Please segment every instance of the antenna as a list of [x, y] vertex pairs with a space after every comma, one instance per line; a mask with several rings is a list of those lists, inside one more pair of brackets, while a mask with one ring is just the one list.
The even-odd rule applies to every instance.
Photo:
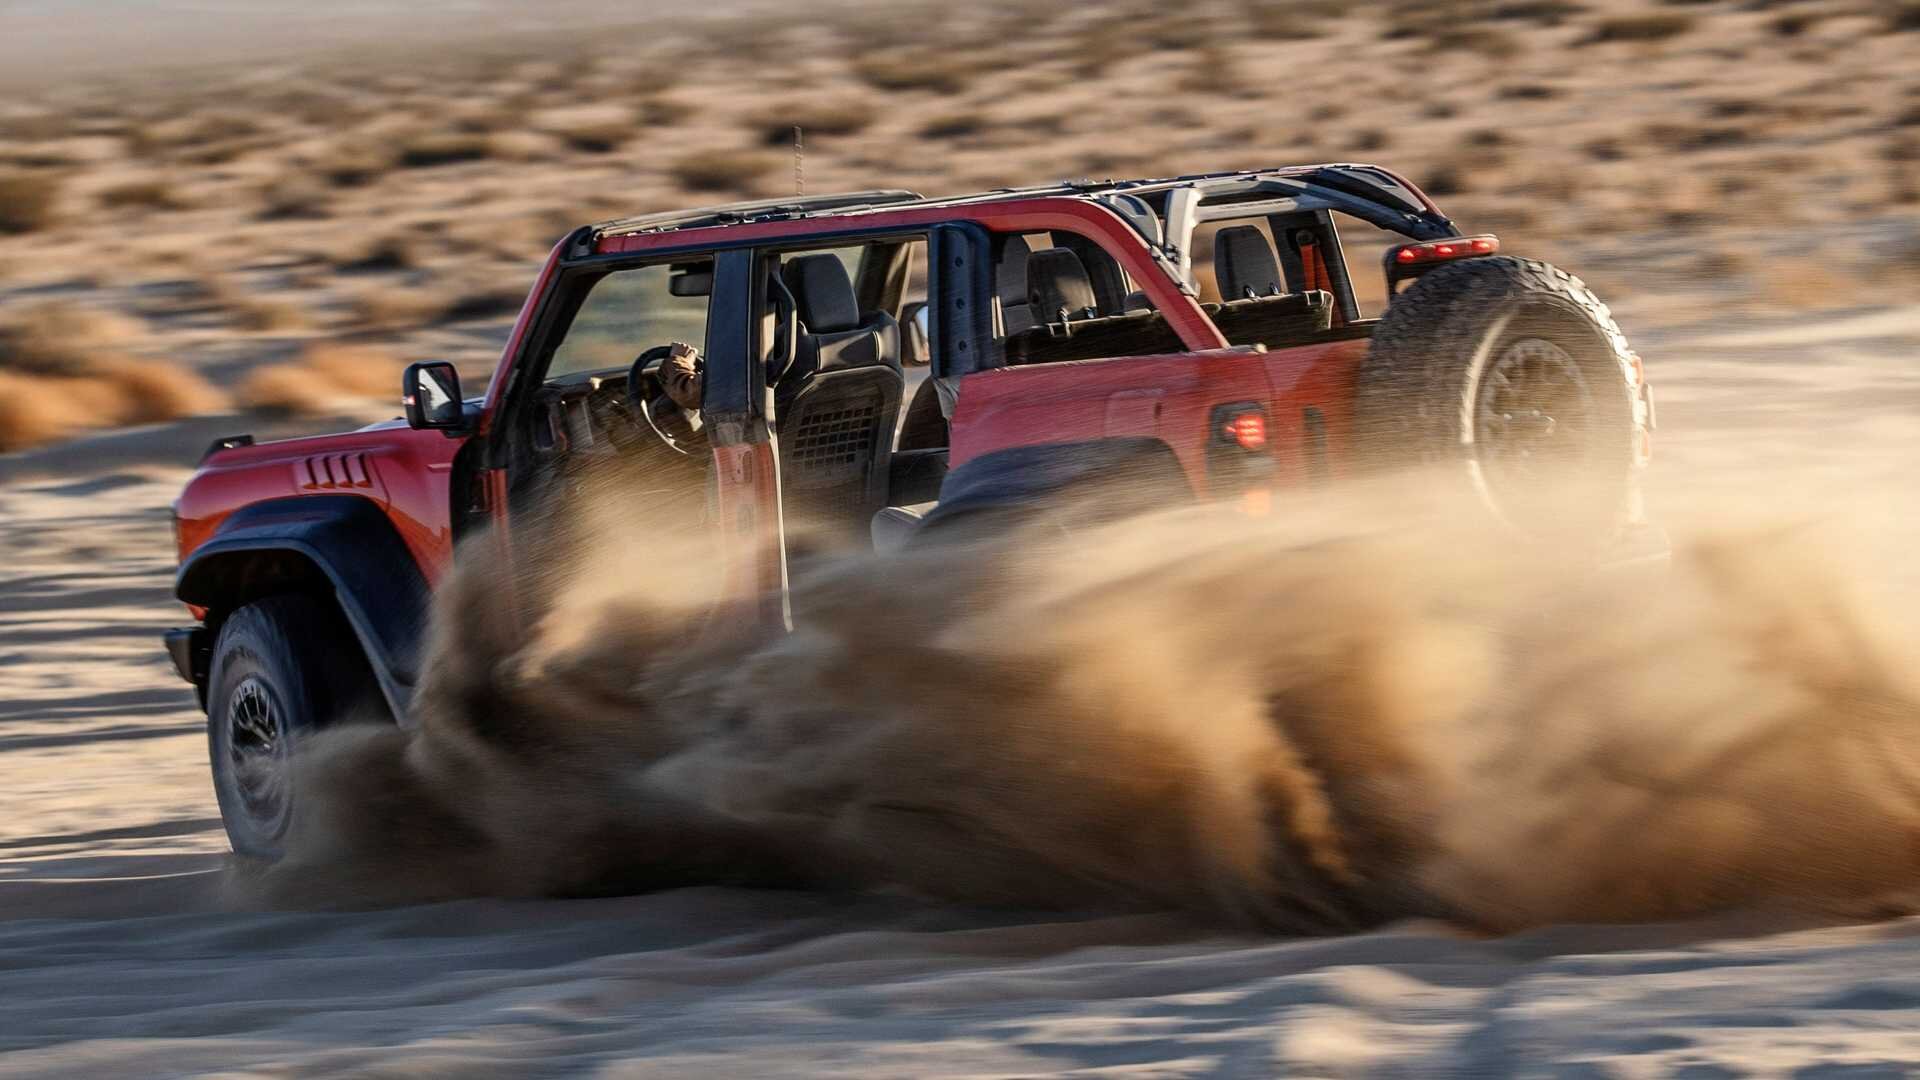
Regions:
[[804, 174], [804, 147], [802, 126], [795, 124], [792, 128], [793, 162], [793, 173], [796, 197], [805, 195]]

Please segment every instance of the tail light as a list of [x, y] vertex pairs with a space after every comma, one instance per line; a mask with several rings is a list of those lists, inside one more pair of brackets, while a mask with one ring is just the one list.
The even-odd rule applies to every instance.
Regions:
[[1500, 241], [1492, 233], [1466, 237], [1459, 237], [1401, 245], [1386, 250], [1384, 260], [1389, 292], [1401, 281], [1414, 277], [1438, 265], [1458, 260], [1495, 254], [1500, 251]]
[[1217, 496], [1239, 495], [1243, 498], [1263, 496], [1268, 490], [1274, 470], [1274, 461], [1268, 445], [1268, 417], [1264, 404], [1257, 402], [1238, 402], [1215, 407], [1210, 414], [1210, 433], [1206, 443], [1209, 482], [1212, 493]]

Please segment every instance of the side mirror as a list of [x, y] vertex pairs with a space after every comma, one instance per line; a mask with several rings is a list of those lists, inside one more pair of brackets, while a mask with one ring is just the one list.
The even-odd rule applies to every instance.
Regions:
[[413, 363], [405, 369], [403, 377], [403, 400], [406, 418], [410, 427], [416, 429], [457, 430], [464, 427], [463, 402], [457, 372], [453, 364], [443, 361]]
[[917, 301], [905, 305], [902, 310], [901, 328], [902, 338], [902, 363], [907, 366], [923, 366], [930, 363], [929, 304], [924, 301]]

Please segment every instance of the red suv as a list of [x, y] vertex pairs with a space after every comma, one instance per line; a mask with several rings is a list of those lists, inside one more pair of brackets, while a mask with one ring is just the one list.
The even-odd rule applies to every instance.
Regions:
[[[1466, 236], [1412, 183], [1381, 167], [1344, 164], [1048, 187], [936, 199], [896, 190], [786, 199], [608, 221], [576, 230], [551, 252], [483, 394], [467, 399], [451, 364], [414, 364], [402, 376], [406, 418], [342, 434], [256, 445], [248, 435], [218, 441], [176, 503], [181, 563], [176, 590], [200, 624], [167, 634], [169, 653], [206, 704], [217, 794], [236, 852], [273, 857], [290, 816], [287, 751], [301, 735], [378, 701], [404, 726], [430, 594], [463, 535], [484, 526], [511, 545], [515, 522], [576, 467], [605, 459], [704, 476], [700, 513], [731, 570], [727, 600], [747, 618], [781, 624], [793, 522], [805, 520], [809, 545], [883, 549], [1056, 512], [1096, 485], [1123, 494], [1096, 504], [1106, 514], [1198, 498], [1258, 500], [1273, 488], [1331, 483], [1376, 460], [1447, 462], [1479, 503], [1525, 527], [1516, 493], [1547, 463], [1578, 463], [1602, 479], [1582, 503], [1594, 536], [1614, 540], [1634, 531], [1653, 408], [1641, 368], [1603, 305], [1576, 279], [1548, 265], [1502, 254], [1494, 236]], [[663, 392], [663, 363], [698, 352], [697, 409]]]

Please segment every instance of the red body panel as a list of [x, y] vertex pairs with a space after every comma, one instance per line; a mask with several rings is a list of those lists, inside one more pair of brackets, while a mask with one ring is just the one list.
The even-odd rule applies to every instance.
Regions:
[[375, 429], [260, 444], [221, 451], [198, 472], [175, 503], [183, 558], [213, 535], [221, 523], [237, 508], [267, 500], [306, 495], [357, 495], [379, 503], [420, 566], [429, 584], [436, 583], [449, 563], [452, 551], [450, 481], [453, 459], [465, 441], [435, 432], [383, 426]]
[[1212, 436], [1211, 413], [1216, 406], [1243, 400], [1268, 406], [1268, 444], [1276, 458], [1276, 480], [1306, 479], [1305, 410], [1316, 407], [1324, 418], [1329, 450], [1336, 460], [1348, 437], [1353, 374], [1367, 342], [1348, 340], [1266, 353], [1246, 349], [1062, 363], [993, 370], [964, 378], [952, 422], [951, 468], [990, 451], [1011, 447], [1125, 436], [1154, 437], [1168, 443], [1196, 491], [1207, 492], [1206, 450]]

